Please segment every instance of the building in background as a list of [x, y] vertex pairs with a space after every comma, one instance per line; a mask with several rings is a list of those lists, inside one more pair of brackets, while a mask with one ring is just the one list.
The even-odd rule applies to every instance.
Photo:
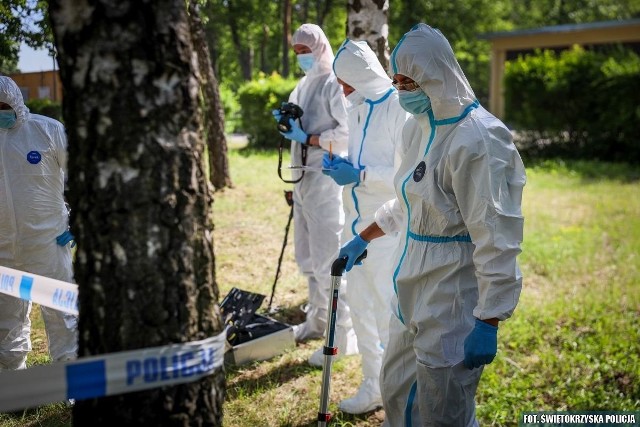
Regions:
[[60, 103], [62, 102], [62, 85], [60, 79], [58, 70], [50, 70], [48, 71], [42, 71], [10, 74], [9, 77], [13, 79], [19, 87], [22, 93], [25, 102], [36, 99], [46, 99]]

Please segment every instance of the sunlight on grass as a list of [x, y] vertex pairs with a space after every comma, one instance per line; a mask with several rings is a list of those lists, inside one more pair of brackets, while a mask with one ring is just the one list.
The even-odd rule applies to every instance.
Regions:
[[[640, 298], [637, 281], [640, 265], [640, 198], [629, 195], [640, 194], [637, 170], [623, 166], [583, 163], [547, 162], [530, 168], [524, 195], [525, 239], [520, 260], [525, 279], [521, 302], [513, 318], [501, 326], [498, 358], [485, 371], [478, 393], [478, 414], [481, 425], [515, 426], [522, 410], [587, 410], [631, 410], [640, 408], [640, 335]], [[277, 155], [263, 153], [248, 157], [231, 152], [235, 188], [220, 195], [216, 202], [221, 215], [230, 215], [227, 223], [238, 225], [232, 232], [254, 236], [248, 247], [230, 249], [235, 254], [247, 253], [254, 243], [269, 249], [253, 262], [267, 268], [261, 271], [238, 259], [231, 259], [224, 273], [218, 276], [222, 290], [232, 283], [267, 295], [281, 244], [288, 211], [280, 192], [287, 186], [279, 181], [275, 172]], [[248, 396], [231, 393], [225, 408], [225, 426], [311, 426], [318, 408], [320, 372], [305, 366], [304, 359], [311, 349], [300, 345], [293, 353], [266, 363], [290, 367], [291, 358], [301, 361], [294, 369], [298, 377], [283, 383], [268, 383], [273, 389], [266, 388]], [[358, 357], [352, 357], [349, 366], [337, 363], [332, 376], [331, 411], [336, 412], [338, 401], [354, 392], [360, 380]], [[304, 301], [306, 292], [303, 281], [299, 278], [288, 246], [285, 267], [285, 280], [278, 283], [277, 301], [296, 302], [291, 308]], [[335, 425], [379, 426], [384, 415], [381, 411], [368, 416], [357, 417], [336, 413]], [[242, 209], [241, 204], [249, 198], [260, 204], [252, 212], [251, 221], [237, 220], [221, 208]], [[266, 211], [272, 214], [270, 235], [258, 236], [241, 228], [268, 221]], [[245, 273], [250, 270], [253, 277], [267, 276], [267, 280], [244, 284], [232, 278]], [[216, 222], [217, 243], [229, 242]], [[217, 246], [216, 259], [222, 259], [226, 246]], [[232, 383], [237, 375], [232, 369], [227, 376]], [[261, 189], [256, 188], [256, 176], [261, 176]], [[258, 159], [261, 164], [251, 164]]]
[[[522, 411], [561, 410], [640, 410], [640, 178], [637, 168], [593, 162], [547, 162], [528, 166], [528, 181], [524, 194], [525, 235], [520, 262], [525, 279], [520, 303], [512, 318], [500, 326], [498, 358], [485, 369], [477, 396], [480, 425], [515, 426]], [[229, 153], [232, 178], [235, 187], [215, 194], [214, 208], [216, 277], [221, 299], [234, 287], [265, 295], [264, 312], [270, 296], [290, 208], [284, 200], [283, 191], [292, 188], [277, 177], [277, 152], [251, 152], [232, 148]], [[305, 360], [324, 342], [315, 339], [271, 360], [238, 367], [227, 366], [227, 397], [224, 409], [225, 427], [275, 426], [315, 426], [321, 386], [321, 369], [310, 367]], [[361, 379], [359, 356], [350, 356], [336, 361], [332, 372], [330, 410], [334, 415], [333, 426], [381, 426], [385, 412], [379, 411], [355, 417], [337, 410], [338, 401], [354, 393]], [[306, 282], [298, 272], [293, 257], [293, 229], [292, 225], [273, 302], [280, 310], [272, 316], [288, 323], [298, 323], [303, 316], [298, 307], [306, 301]], [[0, 414], [1, 427], [70, 425], [70, 410], [63, 405], [51, 405], [14, 415]], [[30, 365], [48, 362], [45, 335], [38, 311], [34, 306], [34, 350], [27, 361]]]

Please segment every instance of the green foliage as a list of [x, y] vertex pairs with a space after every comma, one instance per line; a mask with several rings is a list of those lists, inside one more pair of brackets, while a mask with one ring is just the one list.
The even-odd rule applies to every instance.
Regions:
[[[500, 325], [497, 358], [486, 367], [476, 395], [479, 425], [516, 427], [522, 411], [593, 410], [640, 411], [640, 215], [640, 198], [629, 196], [640, 192], [639, 168], [624, 164], [587, 161], [546, 161], [527, 165], [527, 184], [522, 198], [525, 223], [523, 251], [519, 258], [524, 278], [521, 300], [512, 318]], [[290, 188], [276, 177], [277, 152], [230, 148], [229, 159], [234, 187], [215, 194], [216, 277], [221, 297], [235, 287], [269, 296], [289, 210], [281, 191]], [[225, 427], [316, 425], [322, 370], [309, 366], [305, 360], [324, 343], [320, 339], [301, 344], [272, 360], [226, 369]], [[361, 375], [359, 356], [349, 356], [334, 362], [331, 380], [330, 411], [335, 415], [331, 425], [359, 427], [380, 426], [383, 410], [355, 417], [338, 411], [338, 402], [356, 391]], [[271, 316], [292, 325], [304, 317], [298, 307], [305, 302], [308, 286], [296, 267], [290, 234], [273, 303], [279, 310]], [[1, 427], [34, 426], [71, 426], [71, 409], [58, 403], [29, 410], [24, 414], [0, 414]], [[34, 347], [27, 364], [46, 363], [46, 336], [42, 322], [33, 318], [40, 313], [32, 309]], [[297, 320], [282, 315], [289, 311], [301, 315]]]
[[519, 129], [532, 129], [537, 131], [522, 141], [524, 151], [529, 155], [548, 154], [582, 158], [640, 162], [640, 146], [637, 142], [637, 130], [640, 126], [640, 58], [634, 52], [622, 49], [616, 49], [610, 52], [588, 51], [576, 46], [572, 49], [558, 53], [551, 51], [539, 51], [506, 63], [505, 88], [506, 121]]
[[519, 0], [510, 2], [510, 11], [509, 20], [515, 22], [518, 28], [532, 28], [545, 26], [613, 20], [636, 18], [640, 15], [640, 0], [574, 0], [570, 1], [548, 0]]
[[24, 41], [29, 47], [40, 48], [45, 47], [52, 49], [53, 38], [48, 19], [48, 5], [46, 0], [3, 0], [0, 4], [0, 74], [9, 74], [17, 71], [17, 67], [20, 44]]
[[240, 105], [237, 100], [234, 92], [227, 84], [223, 83], [219, 85], [219, 92], [224, 111], [225, 123], [225, 133], [235, 133], [239, 127], [241, 118], [240, 111]]
[[[245, 81], [258, 78], [259, 73], [269, 74], [276, 72], [283, 75], [283, 43], [284, 39], [283, 10], [282, 2], [259, 2], [252, 0], [237, 0], [232, 2], [225, 0], [200, 0], [203, 2], [202, 13], [215, 71], [219, 79], [235, 90]], [[321, 25], [332, 46], [337, 47], [345, 39], [346, 4], [328, 1], [311, 2], [291, 0], [292, 9], [290, 34], [292, 34], [301, 24], [309, 22]], [[288, 58], [290, 75], [302, 76], [301, 70], [297, 66], [293, 50], [288, 46], [286, 52]]]
[[31, 113], [38, 114], [53, 118], [59, 121], [63, 121], [61, 104], [59, 102], [55, 102], [48, 99], [33, 99], [25, 102]]
[[275, 73], [267, 77], [262, 75], [257, 79], [246, 83], [238, 89], [238, 100], [241, 107], [241, 130], [249, 135], [249, 144], [253, 147], [267, 148], [265, 147], [277, 147], [281, 138], [272, 115], [272, 110], [279, 107], [282, 102], [286, 102], [297, 81], [293, 79], [286, 79]]
[[[520, 264], [525, 278], [521, 300], [512, 318], [500, 325], [498, 355], [493, 363], [485, 368], [477, 393], [479, 425], [517, 426], [521, 411], [588, 410], [640, 410], [640, 295], [638, 278], [640, 274], [640, 198], [628, 196], [640, 192], [639, 169], [630, 165], [599, 162], [547, 161], [527, 166], [528, 181], [523, 196], [525, 235]], [[220, 194], [216, 202], [216, 259], [222, 296], [234, 285], [252, 292], [269, 295], [289, 209], [282, 198], [283, 185], [275, 175], [277, 153], [257, 152], [249, 156], [230, 150], [230, 162], [235, 188]], [[317, 412], [321, 370], [309, 368], [304, 360], [323, 343], [315, 340], [271, 360], [228, 370], [225, 409], [225, 426], [310, 426]], [[371, 427], [383, 424], [371, 415], [352, 417], [337, 410], [337, 403], [358, 387], [360, 368], [358, 358], [347, 357], [334, 364], [330, 409], [335, 415], [332, 425]], [[297, 272], [291, 246], [286, 247], [282, 278], [275, 293], [275, 303], [283, 310], [296, 311], [306, 296], [306, 283]], [[250, 262], [242, 256], [254, 248]]]

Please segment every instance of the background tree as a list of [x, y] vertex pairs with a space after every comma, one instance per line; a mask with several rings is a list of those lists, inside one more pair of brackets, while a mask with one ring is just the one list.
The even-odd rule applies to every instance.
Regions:
[[409, 0], [396, 0], [390, 9], [390, 38], [393, 48], [401, 36], [417, 23], [424, 22], [442, 31], [449, 41], [461, 66], [470, 82], [480, 102], [486, 104], [488, 99], [489, 65], [490, 46], [488, 41], [479, 39], [477, 35], [487, 32], [507, 30], [512, 28], [504, 18], [509, 12], [510, 0], [469, 0], [462, 2], [453, 2], [446, 0], [413, 1]]
[[291, 48], [292, 37], [291, 22], [291, 0], [283, 0], [282, 17], [283, 28], [282, 35], [282, 64], [281, 73], [285, 78], [289, 76], [290, 70], [289, 52]]
[[53, 45], [47, 16], [46, 1], [22, 0], [3, 0], [0, 4], [0, 73], [9, 74], [19, 71], [17, 67], [18, 63], [20, 46], [22, 42], [33, 48], [48, 48], [53, 56]]
[[388, 18], [389, 0], [348, 0], [347, 37], [352, 40], [366, 40], [377, 56], [386, 71], [389, 65], [388, 24]]
[[[257, 2], [249, 0], [239, 0], [232, 3], [225, 0], [208, 0], [203, 7], [203, 14], [205, 18], [205, 29], [209, 43], [213, 66], [219, 79], [235, 91], [244, 83], [249, 73], [239, 59], [240, 51], [250, 52], [249, 45], [260, 53], [259, 61], [251, 60], [251, 78], [256, 78], [260, 72], [268, 75], [275, 72], [288, 77], [292, 72], [297, 76], [302, 76], [301, 70], [289, 64], [295, 63], [295, 56], [290, 45], [291, 34], [303, 23], [309, 22], [321, 25], [332, 45], [336, 47], [345, 39], [346, 10], [344, 3], [327, 0], [277, 0], [266, 2]], [[270, 37], [264, 37], [266, 28]], [[234, 26], [238, 29], [234, 36]]]
[[200, 101], [203, 113], [204, 132], [208, 150], [209, 178], [216, 190], [232, 186], [230, 175], [227, 153], [227, 145], [224, 126], [224, 113], [217, 82], [211, 63], [209, 51], [197, 1], [193, 0], [188, 3], [191, 30], [194, 46], [198, 59], [200, 90]]
[[[80, 289], [79, 354], [84, 356], [151, 347], [202, 339], [218, 334], [223, 327], [215, 304], [219, 293], [215, 282], [211, 218], [211, 198], [206, 179], [200, 103], [198, 99], [197, 59], [184, 0], [70, 2], [51, 0], [49, 9], [60, 59], [60, 73], [65, 92], [63, 111], [69, 139], [69, 200], [72, 206], [71, 227], [78, 241], [74, 273]], [[201, 380], [177, 386], [76, 402], [73, 412], [75, 425], [110, 426], [116, 425], [221, 426], [225, 376], [221, 370]]]

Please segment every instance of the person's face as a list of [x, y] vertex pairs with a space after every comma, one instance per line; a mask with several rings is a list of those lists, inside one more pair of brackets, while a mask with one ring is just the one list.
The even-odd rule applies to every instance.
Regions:
[[410, 92], [414, 91], [419, 88], [419, 85], [412, 79], [404, 75], [400, 74], [394, 74], [392, 84], [397, 90], [401, 90]]
[[344, 95], [347, 96], [356, 91], [355, 90], [352, 86], [349, 85], [345, 82], [338, 78], [337, 81], [341, 86], [342, 86]]
[[294, 51], [296, 54], [296, 55], [312, 53], [312, 51], [308, 46], [301, 44], [295, 44], [293, 47]]
[[10, 105], [2, 102], [0, 102], [0, 110], [10, 110], [13, 108]]

